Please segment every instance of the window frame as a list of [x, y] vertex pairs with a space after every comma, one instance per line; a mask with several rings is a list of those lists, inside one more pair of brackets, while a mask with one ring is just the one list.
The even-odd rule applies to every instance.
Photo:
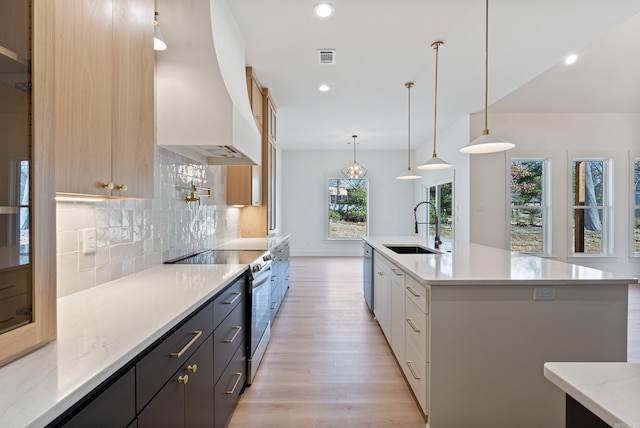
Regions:
[[[325, 187], [324, 191], [326, 196], [324, 200], [325, 222], [325, 231], [324, 235], [326, 241], [336, 242], [345, 241], [358, 241], [369, 236], [370, 216], [370, 181], [367, 177], [360, 179], [345, 179], [345, 178], [331, 175], [325, 178]], [[331, 237], [330, 234], [331, 230], [330, 225], [330, 211], [331, 201], [330, 184], [332, 180], [345, 181], [358, 181], [366, 183], [366, 231], [363, 236], [355, 237]]]
[[[431, 202], [431, 190], [429, 189], [435, 188], [435, 196], [436, 204], [435, 208], [442, 220], [442, 187], [443, 186], [449, 184], [451, 185], [451, 240], [450, 243], [442, 238], [442, 221], [441, 222], [441, 239], [446, 247], [451, 247], [455, 239], [455, 179], [452, 177], [422, 185], [422, 200]], [[424, 205], [429, 209], [423, 210], [424, 215], [421, 214], [419, 218], [419, 226], [423, 224], [426, 225], [420, 234], [429, 239], [433, 237], [435, 240], [435, 233], [431, 235], [431, 218], [432, 208], [427, 204]]]
[[523, 254], [529, 254], [544, 257], [551, 257], [553, 247], [552, 236], [552, 194], [551, 190], [552, 178], [552, 160], [548, 157], [516, 157], [509, 158], [507, 163], [506, 204], [507, 211], [506, 216], [506, 248], [512, 251], [512, 234], [511, 215], [512, 209], [523, 209], [530, 208], [530, 206], [519, 205], [511, 206], [512, 197], [511, 192], [511, 167], [514, 162], [542, 162], [542, 198], [540, 202], [540, 207], [542, 215], [542, 247], [541, 252], [523, 252]]
[[[614, 242], [614, 229], [613, 222], [614, 218], [613, 191], [613, 172], [614, 168], [613, 163], [613, 157], [609, 156], [574, 156], [568, 158], [568, 170], [567, 179], [568, 185], [567, 202], [568, 206], [567, 227], [567, 255], [569, 259], [584, 258], [596, 258], [609, 257], [613, 256]], [[602, 162], [603, 166], [602, 205], [586, 206], [579, 206], [574, 203], [574, 162]], [[602, 209], [603, 214], [602, 225], [602, 235], [601, 252], [597, 253], [574, 252], [574, 213], [575, 209], [585, 209], [590, 208]]]
[[631, 206], [630, 215], [630, 235], [629, 239], [630, 243], [630, 254], [632, 258], [640, 259], [640, 247], [638, 250], [635, 243], [635, 230], [636, 212], [640, 210], [640, 200], [636, 200], [636, 185], [640, 188], [640, 183], [636, 184], [636, 169], [637, 167], [640, 173], [640, 157], [631, 157], [630, 162], [630, 208]]

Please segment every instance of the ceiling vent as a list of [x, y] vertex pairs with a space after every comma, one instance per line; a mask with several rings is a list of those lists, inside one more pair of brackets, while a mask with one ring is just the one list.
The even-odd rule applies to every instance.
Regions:
[[318, 50], [318, 59], [320, 64], [335, 64], [335, 55], [336, 51], [332, 49], [320, 49], [322, 50]]

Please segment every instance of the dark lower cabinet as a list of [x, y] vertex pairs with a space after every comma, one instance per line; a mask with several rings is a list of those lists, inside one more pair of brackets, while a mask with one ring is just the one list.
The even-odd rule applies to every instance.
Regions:
[[189, 357], [184, 367], [176, 372], [139, 415], [138, 428], [203, 427], [212, 427], [214, 422], [213, 369], [213, 340], [211, 335], [206, 338], [204, 343]]
[[224, 428], [234, 408], [236, 402], [246, 382], [246, 367], [247, 361], [244, 343], [239, 347], [215, 386], [215, 428]]
[[54, 421], [47, 427], [90, 428], [222, 428], [226, 426], [239, 395], [244, 389], [246, 382], [247, 351], [246, 346], [248, 299], [244, 298], [247, 293], [246, 274], [243, 274], [206, 304], [202, 306], [157, 342], [138, 356], [127, 365], [129, 369], [117, 375], [90, 393], [78, 404]]
[[601, 419], [569, 395], [566, 395], [566, 428], [611, 428], [611, 426], [606, 423]]
[[101, 392], [84, 407], [80, 410], [67, 422], [59, 425], [71, 428], [102, 427], [106, 428], [123, 427], [127, 427], [136, 416], [135, 405], [135, 373], [133, 368], [132, 368]]

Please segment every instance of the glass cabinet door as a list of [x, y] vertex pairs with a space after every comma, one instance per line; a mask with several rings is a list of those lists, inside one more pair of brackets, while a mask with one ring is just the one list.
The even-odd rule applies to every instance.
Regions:
[[31, 116], [30, 2], [25, 0], [3, 0], [0, 4], [0, 204], [0, 334], [32, 322], [32, 302], [30, 214], [31, 181], [30, 173], [32, 114]]

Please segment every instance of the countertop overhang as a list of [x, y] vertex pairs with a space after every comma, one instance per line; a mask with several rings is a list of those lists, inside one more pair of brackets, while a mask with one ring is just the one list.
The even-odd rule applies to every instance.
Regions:
[[615, 284], [629, 284], [638, 282], [638, 278], [606, 272], [591, 268], [530, 255], [512, 252], [469, 242], [456, 241], [450, 246], [439, 250], [443, 254], [397, 254], [384, 245], [417, 245], [433, 248], [425, 236], [376, 236], [364, 238], [376, 251], [403, 269], [417, 280], [426, 285], [513, 285], [522, 284], [549, 285], [602, 283]]

